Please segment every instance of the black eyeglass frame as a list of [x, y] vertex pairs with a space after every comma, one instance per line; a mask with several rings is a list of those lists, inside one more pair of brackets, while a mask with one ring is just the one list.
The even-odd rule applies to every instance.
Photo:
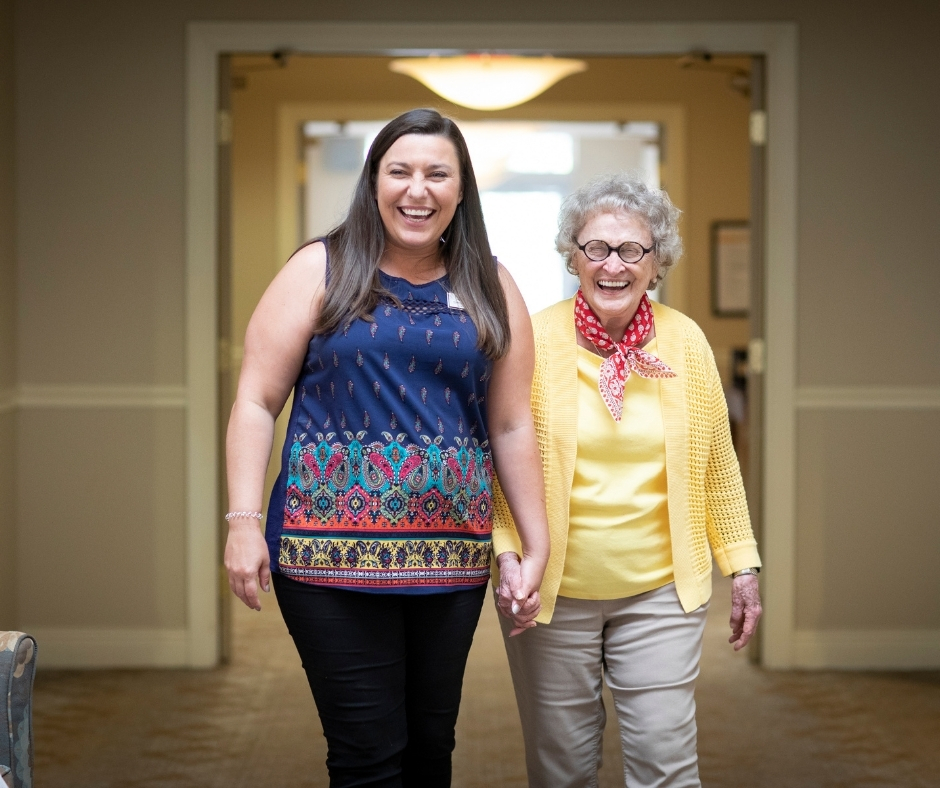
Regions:
[[[578, 244], [576, 238], [573, 240], [578, 249], [590, 260], [596, 262], [600, 262], [606, 260], [610, 256], [611, 252], [616, 251], [621, 260], [628, 264], [634, 264], [638, 263], [648, 254], [652, 252], [654, 247], [646, 248], [642, 246], [639, 242], [627, 241], [615, 248], [605, 241], [598, 239], [593, 239], [586, 242], [582, 245]], [[604, 244], [607, 251], [603, 257], [597, 258], [588, 255], [586, 251], [587, 246], [595, 243]], [[629, 260], [624, 257], [623, 250], [625, 246], [635, 246], [642, 250], [642, 254], [634, 260]]]

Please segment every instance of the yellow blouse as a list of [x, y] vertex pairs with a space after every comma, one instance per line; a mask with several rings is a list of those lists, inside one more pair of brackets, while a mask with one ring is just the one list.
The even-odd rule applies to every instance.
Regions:
[[[559, 595], [582, 599], [617, 599], [636, 595], [661, 587], [673, 580], [672, 553], [667, 498], [665, 439], [659, 382], [632, 374], [627, 381], [621, 422], [614, 422], [598, 391], [598, 378], [603, 358], [579, 346], [577, 386], [578, 412], [577, 450], [570, 499], [567, 549]], [[644, 348], [656, 356], [658, 352], [655, 338]]]

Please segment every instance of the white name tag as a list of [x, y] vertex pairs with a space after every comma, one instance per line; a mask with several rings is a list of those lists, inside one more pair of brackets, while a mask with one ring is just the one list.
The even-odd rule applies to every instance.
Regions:
[[464, 310], [465, 308], [458, 298], [455, 293], [451, 292], [447, 292], [447, 303], [448, 307], [453, 309]]

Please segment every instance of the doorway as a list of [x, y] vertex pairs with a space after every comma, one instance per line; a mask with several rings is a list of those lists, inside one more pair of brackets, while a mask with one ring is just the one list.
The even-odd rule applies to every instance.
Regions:
[[[189, 238], [188, 253], [191, 286], [188, 312], [190, 331], [190, 372], [195, 372], [197, 360], [215, 357], [214, 341], [207, 342], [209, 322], [204, 312], [212, 278], [202, 275], [205, 261], [212, 259], [211, 229], [215, 223], [206, 220], [206, 205], [214, 205], [211, 197], [204, 203], [199, 202], [199, 196], [207, 196], [214, 168], [198, 157], [199, 152], [205, 153], [207, 141], [212, 141], [213, 124], [202, 101], [216, 72], [213, 56], [224, 51], [256, 51], [267, 48], [273, 30], [239, 25], [218, 26], [197, 24], [190, 27], [190, 64], [189, 181]], [[189, 442], [190, 472], [190, 627], [191, 635], [190, 664], [211, 663], [213, 648], [200, 624], [208, 624], [211, 633], [215, 617], [198, 590], [208, 590], [205, 566], [200, 559], [212, 556], [216, 550], [209, 535], [195, 526], [195, 522], [212, 522], [213, 506], [204, 494], [197, 494], [197, 483], [218, 475], [218, 468], [213, 429], [205, 429], [215, 418], [196, 426], [199, 414], [207, 415], [206, 405], [213, 405], [213, 396], [203, 393], [204, 374], [202, 370], [190, 375], [191, 395]], [[689, 42], [713, 39], [717, 49], [732, 48], [737, 51], [756, 51], [770, 54], [781, 68], [769, 85], [771, 99], [776, 95], [782, 107], [795, 96], [792, 67], [795, 52], [791, 28], [785, 25], [771, 25], [740, 31], [734, 47], [721, 26], [688, 28], [681, 25], [659, 26], [652, 36], [647, 28], [640, 37], [634, 25], [617, 26], [621, 35], [613, 49], [623, 54], [634, 54], [653, 45], [661, 52], [681, 52], [692, 47]], [[782, 187], [776, 202], [782, 202], [784, 210], [768, 235], [770, 256], [778, 262], [777, 279], [783, 278], [784, 287], [776, 291], [775, 312], [768, 321], [768, 341], [772, 340], [775, 331], [783, 351], [792, 345], [792, 282], [787, 280], [792, 271], [792, 245], [789, 254], [777, 244], [793, 232], [792, 183], [788, 183], [789, 167], [794, 162], [792, 118], [774, 124], [772, 113], [770, 127], [778, 143], [776, 161], [772, 155], [769, 160], [771, 180], [776, 172]], [[566, 53], [578, 54], [598, 48], [611, 49], [609, 25], [602, 30], [590, 26], [565, 28]], [[789, 451], [777, 456], [792, 457], [792, 450], [786, 430], [787, 417], [792, 422], [792, 409], [786, 398], [788, 391], [792, 400], [792, 360], [785, 351], [778, 357], [781, 363], [778, 368], [788, 385], [772, 405], [783, 412], [783, 429], [767, 437]], [[348, 26], [337, 26], [344, 31], [331, 30], [332, 47], [345, 40], [348, 47], [363, 52], [363, 40], [369, 40], [369, 31], [387, 41], [395, 26]], [[315, 52], [323, 36], [314, 35], [316, 26], [302, 25], [282, 29], [281, 33], [289, 30], [299, 49]], [[792, 533], [792, 505], [776, 511], [782, 528], [778, 530], [786, 544], [788, 528]], [[414, 41], [433, 32], [439, 42], [439, 31], [402, 30], [403, 41]], [[683, 288], [676, 287], [676, 306], [682, 307], [679, 301], [696, 297], [696, 290], [688, 284]], [[789, 605], [787, 598], [782, 598], [779, 634], [789, 635], [786, 610]], [[777, 486], [786, 494], [792, 472], [777, 477], [785, 483]], [[462, 47], [466, 48], [473, 37], [469, 31], [463, 31]], [[789, 593], [783, 572], [777, 589]], [[476, 38], [479, 47], [486, 47], [486, 34]], [[768, 582], [767, 591], [769, 616], [772, 591]], [[583, 111], [583, 105], [574, 108], [569, 101], [568, 111]], [[406, 107], [428, 103], [408, 101]], [[676, 188], [664, 183], [674, 197]], [[578, 52], [570, 52], [573, 40], [578, 48]], [[771, 547], [769, 539], [765, 544], [765, 555]], [[211, 460], [204, 465], [193, 460]], [[779, 652], [785, 661], [787, 657], [784, 650]], [[384, 113], [375, 117], [388, 117], [391, 113]]]
[[[220, 272], [231, 270], [230, 287], [220, 280], [220, 316], [231, 315], [232, 332], [219, 345], [230, 348], [229, 393], [233, 397], [246, 323], [265, 286], [301, 242], [324, 233], [341, 221], [371, 140], [393, 113], [376, 98], [397, 99], [401, 107], [435, 105], [458, 122], [469, 145], [494, 254], [510, 269], [532, 313], [574, 294], [577, 280], [566, 272], [553, 244], [561, 199], [597, 175], [612, 171], [632, 171], [652, 186], [665, 186], [685, 214], [682, 225], [687, 255], [655, 296], [695, 318], [711, 341], [729, 392], [735, 393], [731, 358], [747, 346], [750, 325], [746, 317], [715, 314], [709, 294], [711, 263], [710, 226], [721, 220], [747, 221], [749, 213], [749, 96], [728, 79], [746, 74], [747, 58], [715, 58], [709, 71], [688, 71], [678, 58], [587, 58], [588, 71], [525, 105], [499, 113], [475, 113], [444, 102], [406, 77], [390, 74], [387, 58], [294, 55], [287, 60], [279, 54], [230, 57], [232, 142], [226, 151], [232, 167], [231, 222], [219, 221], [223, 233], [231, 225], [231, 268], [220, 259]], [[268, 489], [280, 471], [277, 447], [268, 470]], [[335, 90], [360, 99], [340, 106], [332, 101]], [[220, 403], [220, 422], [229, 411], [231, 402], [224, 397]], [[277, 446], [284, 439], [285, 417], [277, 425]], [[228, 616], [225, 599], [222, 610], [223, 634]]]

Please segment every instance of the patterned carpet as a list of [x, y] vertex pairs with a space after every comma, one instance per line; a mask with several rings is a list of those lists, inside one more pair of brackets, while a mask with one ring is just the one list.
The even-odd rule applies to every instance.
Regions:
[[[325, 746], [306, 682], [272, 596], [264, 598], [262, 614], [239, 608], [235, 615], [234, 664], [214, 671], [42, 671], [37, 676], [35, 702], [36, 788], [229, 788], [326, 787]], [[759, 670], [726, 644], [729, 581], [718, 579], [709, 619], [698, 694], [701, 771], [704, 786], [760, 786], [768, 788], [916, 788], [940, 785], [940, 673], [775, 673]], [[521, 735], [495, 612], [488, 604], [473, 647], [465, 688], [454, 761], [454, 788], [524, 787], [525, 779]], [[623, 786], [615, 720], [609, 717], [600, 788]]]

